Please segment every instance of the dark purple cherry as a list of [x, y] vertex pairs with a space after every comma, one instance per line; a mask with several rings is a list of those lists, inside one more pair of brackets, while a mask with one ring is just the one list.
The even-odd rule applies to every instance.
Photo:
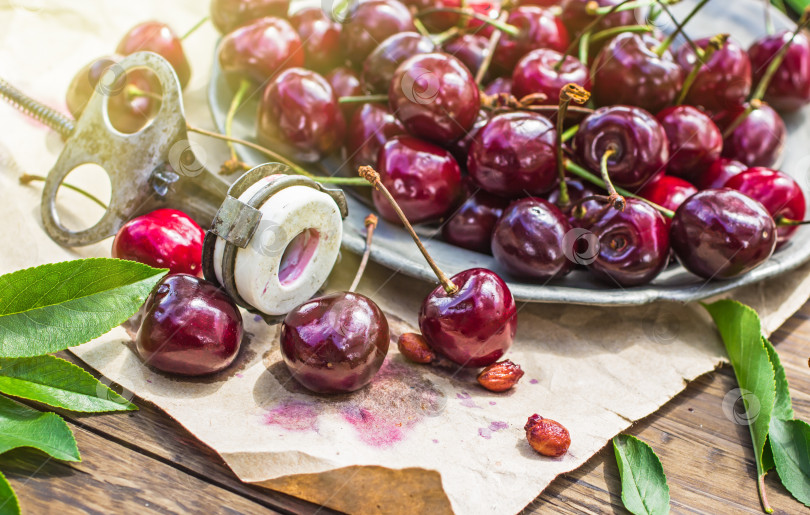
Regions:
[[511, 346], [517, 329], [517, 311], [513, 296], [504, 281], [492, 271], [480, 267], [463, 271], [451, 277], [450, 281], [459, 289], [456, 293], [448, 293], [441, 284], [429, 294], [422, 304], [419, 315], [420, 330], [432, 349], [456, 363], [465, 367], [483, 367], [498, 361]]
[[[344, 67], [337, 67], [328, 73], [325, 78], [332, 88], [337, 98], [352, 96], [360, 96], [364, 94], [362, 83], [358, 75], [352, 68]], [[349, 120], [357, 109], [359, 104], [351, 102], [340, 104], [345, 120]]]
[[233, 362], [239, 351], [243, 334], [242, 319], [239, 309], [227, 295], [215, 285], [197, 277], [184, 274], [168, 275], [154, 289], [145, 303], [142, 323], [136, 337], [137, 352], [146, 364], [164, 372], [192, 376], [210, 374], [224, 369]]
[[579, 162], [593, 171], [599, 171], [602, 157], [609, 148], [614, 148], [616, 152], [607, 160], [608, 168], [611, 179], [616, 185], [628, 188], [638, 188], [657, 173], [663, 171], [669, 156], [668, 144], [666, 134], [660, 123], [650, 114], [641, 108], [624, 106], [601, 107], [582, 121], [574, 140], [574, 149]]
[[339, 43], [341, 25], [327, 16], [322, 8], [308, 7], [298, 11], [291, 16], [289, 21], [296, 30], [301, 40], [305, 56], [305, 63], [306, 67], [320, 73], [326, 73], [342, 64], [343, 59]]
[[371, 52], [383, 41], [394, 34], [407, 31], [415, 31], [412, 15], [406, 6], [396, 0], [361, 0], [344, 23], [340, 39], [344, 56], [356, 67], [360, 67]]
[[241, 80], [246, 79], [260, 85], [284, 69], [303, 66], [304, 62], [304, 54], [298, 34], [287, 21], [279, 18], [265, 17], [253, 21], [227, 34], [219, 44], [218, 55], [220, 66], [232, 84], [238, 85]]
[[281, 327], [280, 346], [284, 361], [293, 377], [309, 390], [319, 393], [344, 393], [358, 390], [369, 383], [382, 365], [388, 350], [390, 337], [387, 319], [375, 302], [361, 294], [349, 292], [336, 292], [306, 302], [287, 314]]
[[365, 103], [354, 114], [347, 128], [346, 145], [347, 156], [354, 169], [363, 165], [376, 166], [379, 151], [386, 142], [393, 137], [406, 134], [404, 127], [390, 112], [386, 106], [372, 103]]
[[[745, 118], [724, 140], [722, 156], [739, 161], [750, 167], [760, 166], [769, 167], [779, 165], [787, 138], [787, 130], [784, 122], [776, 111], [766, 104], [762, 104], [759, 108], [753, 110]], [[724, 131], [746, 109], [742, 106], [721, 113], [714, 119], [719, 128]]]
[[480, 110], [476, 121], [471, 129], [465, 135], [448, 146], [449, 149], [456, 159], [460, 166], [466, 167], [470, 146], [475, 136], [480, 129], [487, 124], [489, 120], [490, 112], [482, 109]]
[[182, 41], [167, 24], [155, 20], [138, 24], [127, 32], [120, 41], [116, 50], [117, 54], [125, 56], [140, 51], [148, 51], [156, 53], [166, 59], [175, 71], [179, 80], [181, 88], [185, 88], [189, 81], [191, 72], [189, 63], [183, 49]]
[[[798, 183], [790, 176], [780, 171], [762, 167], [754, 167], [732, 177], [726, 182], [725, 187], [737, 190], [761, 203], [776, 221], [782, 218], [799, 222], [805, 218], [806, 202], [804, 194]], [[799, 227], [797, 226], [779, 226], [777, 230], [777, 248], [786, 243]]]
[[[594, 0], [562, 0], [561, 5], [562, 10], [561, 18], [572, 37], [580, 36], [585, 27], [593, 21], [598, 16], [589, 12], [588, 7]], [[635, 25], [639, 23], [636, 19], [632, 10], [626, 10], [612, 13], [601, 20], [593, 29], [593, 33], [599, 32], [606, 29], [620, 26]], [[623, 0], [596, 0], [597, 7], [611, 7], [621, 2]]]
[[607, 209], [588, 229], [599, 239], [598, 251], [588, 269], [605, 282], [611, 285], [622, 287], [629, 287], [647, 284], [660, 274], [669, 261], [670, 251], [668, 224], [660, 213], [644, 201], [627, 198], [625, 210]]
[[343, 141], [345, 129], [345, 121], [336, 97], [329, 83], [317, 73], [301, 68], [291, 68], [281, 73], [267, 85], [261, 100], [258, 113], [257, 134], [260, 143], [271, 148], [277, 148], [290, 157], [305, 162], [315, 162], [338, 149]]
[[658, 113], [656, 117], [663, 127], [666, 133], [669, 146], [669, 160], [667, 164], [667, 171], [671, 174], [695, 182], [706, 170], [713, 163], [719, 158], [722, 151], [723, 141], [722, 135], [716, 125], [706, 114], [694, 107], [683, 105], [668, 108]]
[[503, 197], [512, 198], [527, 195], [541, 195], [551, 190], [556, 183], [558, 177], [555, 148], [556, 132], [551, 122], [539, 114], [521, 111], [498, 114], [492, 117], [487, 124], [477, 132], [469, 148], [467, 167], [469, 173], [475, 183], [486, 191]]
[[257, 19], [269, 16], [283, 18], [287, 16], [289, 5], [289, 0], [212, 0], [210, 8], [212, 22], [222, 35], [231, 32], [238, 27], [244, 25]]
[[512, 79], [505, 77], [498, 77], [488, 84], [484, 89], [484, 93], [491, 96], [504, 94], [507, 95], [511, 95], [512, 91]]
[[491, 243], [494, 227], [508, 204], [507, 200], [493, 195], [472, 186], [468, 191], [469, 195], [467, 199], [442, 226], [442, 238], [446, 241], [459, 247], [486, 254], [491, 254]]
[[[781, 63], [769, 83], [765, 93], [764, 100], [775, 109], [782, 112], [790, 112], [795, 111], [810, 102], [810, 41], [804, 33], [800, 32], [796, 36], [788, 48]], [[770, 62], [783, 45], [788, 44], [792, 33], [788, 31], [782, 31], [777, 34], [767, 35], [754, 42], [748, 51], [755, 81], [759, 82], [766, 71]]]
[[429, 53], [436, 50], [436, 46], [431, 39], [416, 32], [403, 32], [391, 36], [379, 44], [364, 61], [362, 73], [362, 83], [370, 93], [379, 94], [387, 93], [396, 70], [400, 64], [408, 58], [415, 55]]
[[[490, 39], [479, 34], [474, 34], [466, 33], [449, 40], [442, 45], [442, 48], [445, 53], [452, 55], [461, 61], [468, 69], [473, 76], [476, 75], [486, 56]], [[489, 73], [485, 74], [485, 80]]]
[[[435, 145], [409, 136], [398, 136], [385, 143], [379, 152], [377, 167], [382, 182], [389, 190], [409, 220], [414, 223], [437, 221], [447, 214], [456, 206], [462, 195], [462, 185], [460, 168], [450, 152]], [[374, 204], [379, 214], [388, 221], [399, 223], [399, 217], [380, 191], [374, 189], [373, 196]]]
[[[751, 89], [751, 63], [744, 49], [734, 39], [728, 39], [724, 46], [711, 55], [707, 63], [702, 65], [694, 82], [686, 95], [685, 103], [702, 107], [711, 113], [716, 113], [739, 105], [747, 98]], [[697, 58], [690, 44], [683, 44], [676, 53], [676, 59], [684, 71], [684, 75], [688, 74], [697, 62]], [[695, 41], [696, 45], [703, 49], [707, 47], [711, 38], [703, 38]]]
[[430, 53], [413, 56], [402, 63], [397, 69], [388, 92], [390, 108], [410, 133], [415, 136], [443, 144], [447, 144], [462, 137], [471, 129], [476, 120], [480, 106], [479, 89], [469, 71], [458, 59], [443, 53]]
[[[663, 174], [659, 174], [646, 183], [638, 193], [642, 197], [658, 205], [668, 209], [674, 211], [688, 198], [697, 193], [698, 189], [690, 183], [685, 180], [678, 177]], [[670, 219], [666, 219], [668, 225]]]
[[[596, 195], [604, 195], [604, 192], [597, 190], [595, 186], [576, 178], [566, 178], [566, 180], [569, 202], [568, 206], [560, 206], [559, 202], [560, 188], [553, 189], [547, 198], [548, 201], [562, 210], [566, 215], [570, 215], [572, 207], [582, 199]], [[585, 201], [586, 207], [590, 201]], [[569, 223], [572, 217], [569, 216]]]
[[514, 37], [506, 34], [502, 34], [496, 47], [492, 61], [492, 68], [495, 73], [501, 75], [511, 75], [517, 62], [530, 51], [540, 48], [549, 48], [561, 52], [565, 51], [569, 43], [568, 32], [560, 19], [551, 10], [529, 5], [531, 6], [521, 6], [511, 10], [507, 19], [507, 23], [520, 29], [520, 34]]
[[495, 227], [492, 237], [492, 252], [496, 260], [511, 274], [517, 277], [546, 281], [563, 276], [572, 270], [574, 264], [566, 255], [565, 244], [566, 235], [571, 229], [567, 218], [559, 208], [544, 199], [529, 197], [514, 202], [506, 209]]
[[702, 190], [686, 200], [676, 212], [671, 225], [670, 237], [672, 247], [682, 264], [693, 273], [707, 279], [731, 279], [757, 267], [771, 256], [776, 244], [776, 226], [772, 217], [762, 204], [739, 192], [728, 188]]
[[694, 184], [700, 190], [722, 188], [731, 177], [744, 171], [747, 169], [746, 165], [738, 161], [726, 158], [720, 158], [710, 165], [702, 175], [698, 178]]
[[588, 68], [577, 59], [571, 56], [566, 56], [559, 70], [555, 68], [563, 57], [561, 53], [551, 49], [535, 49], [527, 54], [517, 63], [512, 76], [512, 92], [518, 99], [527, 95], [537, 93], [545, 94], [548, 99], [544, 103], [556, 105], [559, 101], [560, 89], [569, 83], [573, 83], [581, 86], [589, 91], [591, 87]]

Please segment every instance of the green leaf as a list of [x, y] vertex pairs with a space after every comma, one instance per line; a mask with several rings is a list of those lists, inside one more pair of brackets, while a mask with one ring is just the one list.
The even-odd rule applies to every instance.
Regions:
[[19, 502], [11, 486], [3, 474], [0, 472], [0, 515], [20, 515], [20, 509]]
[[748, 425], [753, 445], [760, 497], [767, 512], [772, 511], [765, 500], [764, 493], [764, 475], [766, 471], [763, 461], [763, 457], [775, 400], [775, 377], [773, 368], [762, 338], [760, 321], [756, 312], [749, 307], [733, 300], [721, 300], [705, 306], [714, 320], [724, 343], [736, 376], [747, 414], [745, 421]]
[[114, 392], [83, 369], [65, 360], [49, 355], [29, 358], [0, 358], [0, 392], [10, 395], [44, 403], [48, 405], [79, 412], [94, 412], [136, 410], [135, 406]]
[[784, 0], [797, 14], [801, 15], [808, 6], [810, 6], [810, 0]]
[[70, 429], [63, 419], [54, 413], [44, 413], [18, 403], [0, 394], [0, 454], [12, 449], [23, 447], [31, 447], [39, 450], [55, 458], [67, 461], [80, 461], [80, 456], [75, 439]]
[[27, 357], [50, 353], [87, 342], [106, 333], [132, 316], [141, 306], [154, 286], [166, 272], [136, 262], [102, 258], [95, 258], [44, 265], [0, 276], [0, 357]]
[[794, 418], [794, 412], [792, 406], [792, 402], [789, 391], [789, 387], [785, 371], [778, 354], [773, 346], [764, 336], [762, 340], [764, 346], [767, 351], [774, 372], [775, 384], [775, 401], [772, 416], [785, 420], [789, 420]]
[[613, 440], [613, 445], [622, 483], [622, 500], [627, 510], [636, 515], [642, 515], [665, 514], [669, 513], [670, 499], [669, 489], [663, 467], [659, 459], [650, 446], [635, 437], [628, 435], [617, 435]]
[[780, 480], [787, 490], [799, 501], [807, 506], [810, 506], [810, 425], [800, 420], [782, 420], [774, 417], [771, 421], [769, 438], [774, 461]]

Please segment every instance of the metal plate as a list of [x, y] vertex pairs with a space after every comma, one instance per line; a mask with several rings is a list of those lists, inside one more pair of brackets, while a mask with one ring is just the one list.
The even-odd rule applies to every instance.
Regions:
[[[611, 288], [593, 279], [586, 271], [577, 270], [562, 279], [545, 284], [525, 282], [509, 277], [492, 257], [459, 248], [429, 237], [437, 231], [435, 227], [421, 227], [418, 232], [427, 236], [426, 246], [441, 267], [449, 274], [473, 267], [485, 267], [496, 271], [506, 279], [516, 299], [523, 301], [585, 304], [592, 305], [638, 305], [660, 300], [686, 302], [700, 300], [748, 284], [758, 282], [796, 268], [810, 259], [810, 228], [802, 226], [790, 242], [760, 267], [732, 281], [706, 281], [685, 271], [680, 265], [672, 265], [650, 284], [632, 288]], [[762, 0], [736, 0], [733, 4], [719, 0], [713, 0], [688, 24], [687, 33], [694, 38], [728, 32], [746, 48], [758, 37], [766, 33]], [[372, 259], [392, 269], [416, 278], [435, 282], [435, 277], [404, 230], [381, 220], [374, 238]], [[782, 169], [796, 178], [806, 192], [810, 189], [810, 124], [806, 109], [785, 119], [789, 133]], [[365, 239], [364, 218], [372, 209], [362, 200], [362, 195], [349, 195], [349, 216], [344, 223], [344, 246], [353, 252], [362, 252]], [[209, 94], [209, 102], [215, 123], [222, 129], [232, 93], [215, 63]], [[234, 123], [234, 134], [245, 139], [254, 140], [257, 94], [241, 108]], [[242, 148], [241, 156], [250, 166], [268, 161], [261, 153]], [[696, 2], [687, 0], [672, 7], [673, 13], [681, 20]], [[792, 22], [775, 10], [772, 14], [777, 30], [794, 27]], [[349, 173], [348, 169], [341, 170], [338, 162], [325, 165], [341, 174]], [[666, 32], [673, 28], [664, 24], [660, 27]]]

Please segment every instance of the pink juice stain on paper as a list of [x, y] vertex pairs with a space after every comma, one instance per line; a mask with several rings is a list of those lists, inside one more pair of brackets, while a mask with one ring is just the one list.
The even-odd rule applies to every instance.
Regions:
[[317, 430], [318, 412], [318, 407], [313, 403], [292, 399], [286, 399], [266, 414], [264, 420], [267, 424], [279, 426], [289, 431], [298, 431]]
[[492, 433], [500, 431], [509, 427], [508, 423], [500, 421], [492, 421], [487, 428], [478, 428], [478, 435], [486, 439], [491, 439]]
[[477, 405], [472, 399], [471, 395], [466, 391], [460, 393], [456, 396], [462, 406], [470, 408], [481, 408], [481, 406]]

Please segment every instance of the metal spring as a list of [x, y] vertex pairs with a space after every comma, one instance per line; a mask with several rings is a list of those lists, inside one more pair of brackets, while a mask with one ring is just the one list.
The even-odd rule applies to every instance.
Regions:
[[20, 111], [29, 116], [39, 121], [59, 133], [65, 138], [69, 137], [74, 129], [74, 121], [63, 114], [49, 107], [44, 105], [29, 97], [14, 87], [2, 78], [0, 78], [0, 97], [4, 98], [12, 105]]

